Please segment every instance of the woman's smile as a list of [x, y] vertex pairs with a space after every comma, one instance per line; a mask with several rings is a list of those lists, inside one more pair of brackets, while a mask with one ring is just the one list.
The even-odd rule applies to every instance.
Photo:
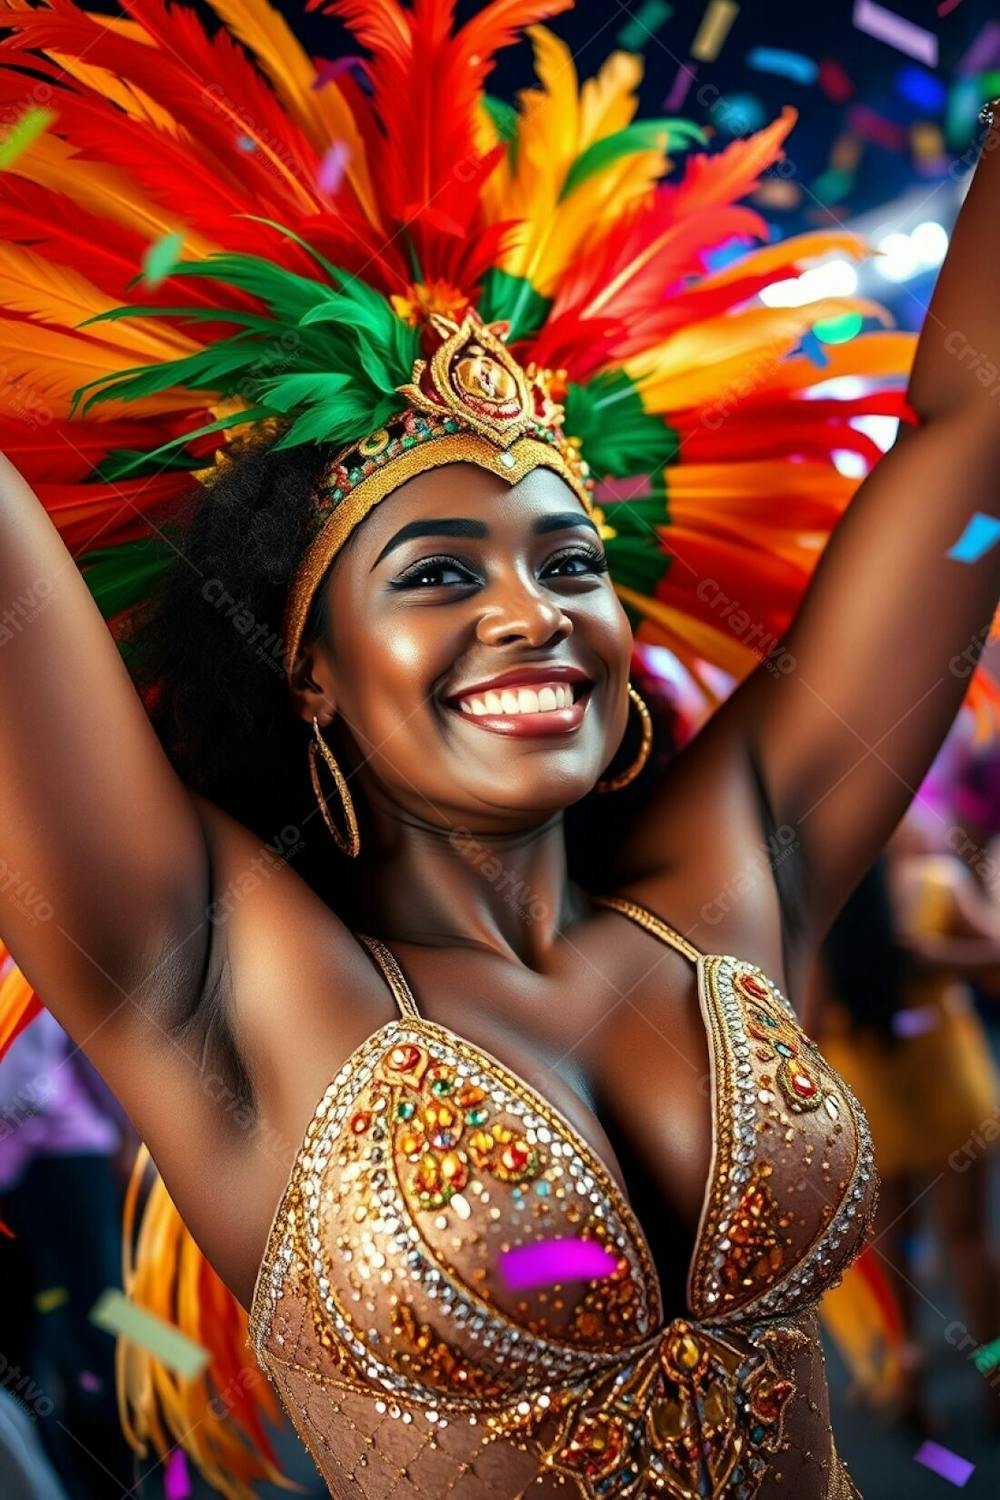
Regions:
[[564, 665], [540, 666], [512, 670], [453, 694], [445, 699], [446, 706], [479, 728], [502, 735], [523, 736], [565, 735], [574, 731], [582, 724], [594, 682], [578, 668]]

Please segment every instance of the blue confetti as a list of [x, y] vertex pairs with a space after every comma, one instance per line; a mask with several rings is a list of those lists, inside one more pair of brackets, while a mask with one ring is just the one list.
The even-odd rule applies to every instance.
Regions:
[[758, 46], [754, 48], [746, 55], [745, 62], [751, 68], [794, 80], [805, 85], [811, 84], [817, 79], [819, 72], [818, 64], [813, 60], [801, 54], [781, 49]]
[[895, 86], [898, 93], [922, 110], [933, 113], [940, 112], [944, 107], [947, 97], [947, 88], [943, 82], [919, 66], [907, 65], [900, 69], [895, 80]]
[[967, 563], [977, 561], [991, 548], [1000, 536], [1000, 519], [976, 511], [967, 524], [958, 540], [946, 553], [948, 557]]

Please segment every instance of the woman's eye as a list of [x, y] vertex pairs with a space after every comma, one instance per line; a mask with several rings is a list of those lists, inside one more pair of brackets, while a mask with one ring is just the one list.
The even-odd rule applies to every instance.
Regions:
[[549, 575], [552, 569], [566, 570], [564, 576], [583, 576], [589, 573], [603, 573], [608, 571], [608, 560], [606, 554], [596, 549], [586, 548], [558, 555], [548, 566], [546, 571]]
[[448, 583], [467, 583], [475, 581], [466, 567], [454, 559], [445, 557], [422, 560], [394, 581], [393, 586], [397, 588], [420, 587], [433, 587]]

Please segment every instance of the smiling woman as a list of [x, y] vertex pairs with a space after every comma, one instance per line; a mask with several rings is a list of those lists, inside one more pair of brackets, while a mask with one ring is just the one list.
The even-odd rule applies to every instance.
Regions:
[[[0, 506], [0, 598], [55, 580], [45, 608], [1, 651], [3, 859], [50, 902], [58, 920], [38, 925], [4, 882], [3, 933], [18, 964], [0, 990], [0, 1047], [46, 1002], [132, 1114], [158, 1170], [132, 1259], [142, 1154], [127, 1208], [126, 1290], [211, 1351], [203, 1374], [180, 1384], [150, 1349], [121, 1340], [120, 1396], [134, 1448], [186, 1446], [214, 1487], [236, 1500], [276, 1473], [248, 1368], [260, 1364], [332, 1494], [352, 1500], [515, 1500], [524, 1495], [833, 1500], [856, 1495], [831, 1436], [816, 1303], [862, 1249], [878, 1191], [864, 1111], [800, 1026], [792, 1003], [831, 915], [904, 808], [968, 688], [946, 665], [989, 620], [1000, 581], [993, 560], [958, 566], [944, 548], [997, 480], [995, 423], [929, 335], [909, 401], [877, 384], [862, 405], [912, 424], [856, 497], [831, 459], [846, 446], [877, 456], [849, 422], [859, 404], [804, 401], [818, 371], [794, 347], [817, 319], [881, 309], [842, 298], [793, 309], [745, 304], [845, 236], [808, 235], [705, 275], [708, 247], [767, 227], [735, 203], [781, 155], [794, 112], [662, 183], [700, 131], [683, 120], [632, 122], [639, 62], [618, 52], [580, 93], [567, 47], [533, 25], [540, 85], [513, 110], [482, 91], [496, 51], [568, 0], [494, 0], [456, 32], [450, 0], [332, 0], [367, 52], [368, 93], [345, 68], [322, 78], [274, 13], [213, 0], [232, 27], [210, 42], [193, 16], [144, 4], [117, 21], [61, 5], [8, 9], [0, 79], [13, 94], [26, 58], [59, 92], [58, 121], [0, 179], [11, 300], [3, 336], [23, 369], [62, 401], [57, 430], [26, 433], [4, 406]], [[712, 665], [746, 680], [675, 759], [646, 707], [637, 644], [665, 645], [711, 701]], [[615, 1270], [526, 1289], [503, 1282], [501, 1256], [555, 1240], [591, 1241]], [[837, 351], [832, 374], [902, 375], [913, 342], [875, 333]], [[791, 669], [774, 673], [718, 613], [704, 579], [786, 647]], [[965, 212], [984, 345], [993, 220], [974, 185]], [[137, 295], [132, 272], [157, 231], [185, 234], [185, 258]], [[952, 322], [970, 277], [946, 264], [940, 286]], [[912, 640], [912, 598], [934, 601], [934, 626]], [[759, 858], [783, 830], [781, 863]], [[332, 202], [328, 153], [344, 173]]]

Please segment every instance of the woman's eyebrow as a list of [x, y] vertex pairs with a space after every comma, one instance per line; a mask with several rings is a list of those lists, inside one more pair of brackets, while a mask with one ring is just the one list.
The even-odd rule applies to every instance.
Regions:
[[[372, 565], [372, 570], [397, 547], [414, 538], [438, 536], [468, 537], [481, 539], [489, 536], [489, 530], [485, 523], [476, 519], [455, 517], [451, 518], [430, 518], [411, 522], [402, 527], [385, 545]], [[597, 526], [582, 512], [562, 512], [540, 516], [532, 525], [533, 534], [539, 534], [585, 526], [599, 536]]]

